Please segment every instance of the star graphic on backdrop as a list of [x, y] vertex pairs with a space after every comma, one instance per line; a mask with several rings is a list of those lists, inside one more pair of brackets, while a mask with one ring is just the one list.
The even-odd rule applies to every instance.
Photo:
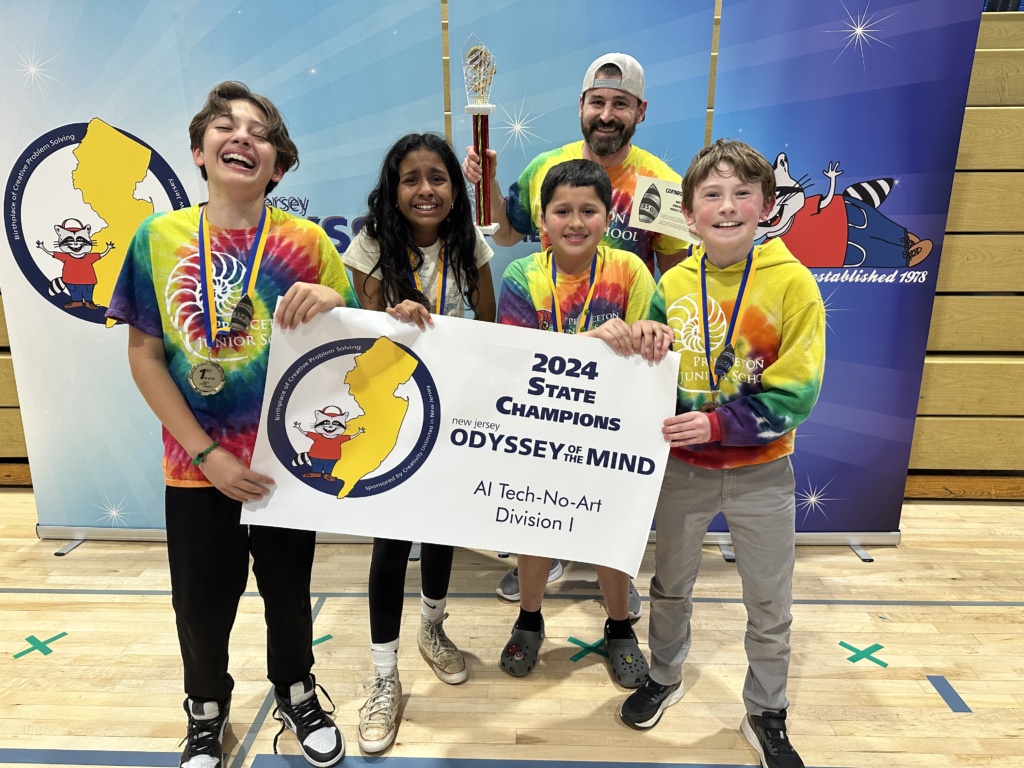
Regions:
[[110, 528], [121, 526], [127, 527], [126, 517], [130, 516], [123, 508], [125, 496], [119, 502], [113, 503], [104, 495], [104, 505], [90, 503], [90, 505], [100, 509], [104, 514], [93, 522], [108, 524]]
[[670, 168], [674, 166], [675, 161], [679, 159], [680, 156], [676, 154], [670, 154], [669, 148], [667, 147], [659, 156]]
[[500, 106], [505, 115], [505, 119], [498, 118], [498, 129], [504, 131], [505, 141], [501, 149], [504, 150], [510, 142], [519, 147], [525, 156], [525, 146], [533, 142], [529, 139], [545, 140], [531, 130], [533, 123], [546, 113], [533, 117], [530, 112], [525, 112], [525, 94], [518, 106], [513, 108], [511, 114], [502, 104]]
[[48, 81], [59, 82], [56, 78], [50, 75], [47, 65], [55, 59], [56, 55], [44, 60], [37, 55], [33, 46], [32, 52], [28, 54], [16, 53], [19, 63], [19, 67], [12, 71], [20, 73], [24, 78], [22, 92], [29, 83], [34, 84], [43, 94], [43, 84]]
[[835, 333], [829, 322], [830, 318], [834, 318], [834, 314], [838, 312], [848, 311], [848, 309], [834, 306], [831, 302], [833, 297], [838, 290], [838, 288], [834, 288], [827, 296], [823, 297], [823, 301], [825, 312], [826, 329]]
[[307, 67], [305, 71], [308, 79], [315, 80], [319, 78], [322, 73], [322, 71], [314, 59], [312, 64]]
[[806, 489], [798, 489], [795, 494], [797, 509], [804, 513], [803, 524], [813, 514], [820, 514], [826, 521], [828, 517], [824, 510], [826, 503], [840, 500], [824, 496], [834, 477], [827, 482], [821, 488], [816, 488], [810, 481], [808, 476], [808, 484]]
[[877, 14], [871, 14], [869, 1], [862, 12], [855, 17], [841, 0], [841, 4], [848, 17], [842, 29], [826, 31], [835, 32], [845, 35], [846, 43], [833, 62], [833, 66], [846, 51], [851, 49], [860, 55], [866, 73], [866, 58], [865, 53], [874, 41], [891, 48], [893, 47], [876, 36], [880, 31], [880, 24], [893, 16], [896, 12], [891, 13], [881, 18], [876, 18]]

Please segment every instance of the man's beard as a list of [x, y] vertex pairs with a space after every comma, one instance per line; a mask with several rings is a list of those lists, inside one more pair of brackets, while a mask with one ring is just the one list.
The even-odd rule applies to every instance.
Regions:
[[[588, 128], [583, 118], [581, 118], [581, 130], [587, 145], [594, 154], [601, 157], [613, 155], [625, 146], [629, 144], [635, 131], [635, 124], [630, 125], [614, 120], [606, 125], [595, 119]], [[599, 133], [598, 128], [610, 125], [618, 129], [618, 134], [606, 135]]]

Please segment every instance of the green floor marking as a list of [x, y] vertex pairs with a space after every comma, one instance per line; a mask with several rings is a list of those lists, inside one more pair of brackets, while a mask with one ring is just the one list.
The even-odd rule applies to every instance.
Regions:
[[33, 635], [28, 636], [25, 640], [29, 643], [31, 647], [12, 656], [17, 659], [33, 651], [37, 650], [44, 655], [49, 655], [54, 651], [47, 646], [56, 640], [66, 636], [66, 631], [44, 641], [41, 641]]
[[861, 650], [840, 640], [839, 645], [846, 649], [854, 652], [853, 656], [848, 657], [849, 661], [855, 663], [862, 659], [867, 659], [875, 663], [884, 668], [888, 666], [887, 663], [876, 658], [872, 654], [884, 647], [880, 644], [874, 644], [865, 649]]
[[571, 661], [576, 662], [580, 660], [591, 653], [595, 653], [605, 658], [609, 657], [607, 652], [600, 648], [605, 643], [603, 638], [591, 645], [575, 638], [570, 636], [568, 641], [584, 649], [570, 657]]
[[328, 640], [333, 639], [331, 635], [328, 634], [318, 639], [312, 640], [312, 646], [315, 646]]

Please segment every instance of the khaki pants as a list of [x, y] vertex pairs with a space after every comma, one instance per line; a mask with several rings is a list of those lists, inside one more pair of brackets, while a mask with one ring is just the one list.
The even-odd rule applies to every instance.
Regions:
[[651, 679], [663, 685], [680, 681], [683, 665], [691, 646], [692, 593], [701, 560], [703, 539], [711, 520], [721, 510], [730, 529], [748, 619], [745, 640], [748, 668], [742, 696], [748, 713], [784, 710], [788, 705], [786, 690], [790, 653], [792, 582], [795, 554], [795, 481], [788, 456], [768, 463], [727, 470], [706, 470], [670, 457], [656, 513], [656, 564], [650, 590], [651, 603], [650, 624]]

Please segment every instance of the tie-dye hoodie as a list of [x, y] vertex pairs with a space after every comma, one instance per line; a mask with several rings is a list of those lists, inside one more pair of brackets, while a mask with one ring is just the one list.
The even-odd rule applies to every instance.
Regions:
[[[753, 280], [748, 282], [740, 326], [733, 335], [736, 363], [719, 385], [721, 407], [716, 410], [722, 440], [673, 450], [672, 455], [703, 468], [724, 469], [768, 462], [792, 453], [796, 427], [807, 418], [820, 392], [825, 356], [825, 311], [817, 284], [809, 270], [798, 262], [779, 239], [754, 248], [757, 259]], [[701, 245], [692, 256], [668, 271], [659, 282], [648, 316], [673, 328], [676, 340], [672, 348], [681, 353], [677, 409], [680, 414], [698, 409], [710, 396], [709, 375], [704, 346], [700, 267], [705, 251]], [[706, 270], [712, 362], [721, 354], [745, 265], [745, 261], [720, 270], [707, 260]]]
[[[680, 182], [680, 176], [660, 159], [633, 145], [628, 155], [620, 164], [606, 169], [613, 189], [612, 208], [613, 219], [602, 240], [603, 244], [612, 248], [632, 252], [642, 260], [653, 274], [655, 265], [655, 253], [673, 253], [689, 247], [689, 242], [651, 231], [629, 227], [628, 222], [638, 177], [651, 177]], [[551, 167], [560, 163], [583, 158], [583, 140], [541, 154], [530, 163], [510, 189], [507, 204], [507, 212], [513, 229], [524, 234], [540, 232], [540, 200], [542, 183]], [[542, 249], [550, 248], [550, 240], [542, 234]]]
[[[321, 227], [271, 207], [267, 217], [268, 233], [263, 257], [251, 298], [255, 310], [247, 329], [219, 337], [212, 352], [206, 345], [203, 288], [199, 278], [198, 228], [200, 208], [196, 206], [178, 211], [156, 214], [144, 220], [131, 242], [106, 316], [128, 324], [149, 335], [162, 338], [169, 372], [201, 426], [215, 440], [247, 465], [251, 461], [263, 400], [273, 313], [278, 299], [295, 282], [321, 283], [338, 291], [346, 306], [359, 307], [338, 252]], [[241, 297], [246, 277], [246, 265], [256, 228], [236, 230], [210, 226], [215, 310], [221, 323], [226, 324]], [[164, 473], [166, 485], [184, 487], [211, 485], [182, 446], [164, 429]], [[227, 381], [221, 392], [207, 396], [195, 393], [187, 382], [191, 366], [211, 358], [224, 368]]]
[[[653, 279], [641, 261], [631, 253], [599, 246], [594, 290], [589, 310], [590, 321], [585, 330], [592, 330], [611, 318], [619, 318], [629, 323], [645, 317], [654, 289]], [[552, 311], [551, 270], [552, 253], [549, 249], [512, 262], [506, 269], [501, 283], [497, 313], [497, 323], [544, 330], [556, 330], [556, 318]], [[556, 291], [563, 333], [576, 333], [590, 288], [590, 269], [575, 275], [557, 274]]]

